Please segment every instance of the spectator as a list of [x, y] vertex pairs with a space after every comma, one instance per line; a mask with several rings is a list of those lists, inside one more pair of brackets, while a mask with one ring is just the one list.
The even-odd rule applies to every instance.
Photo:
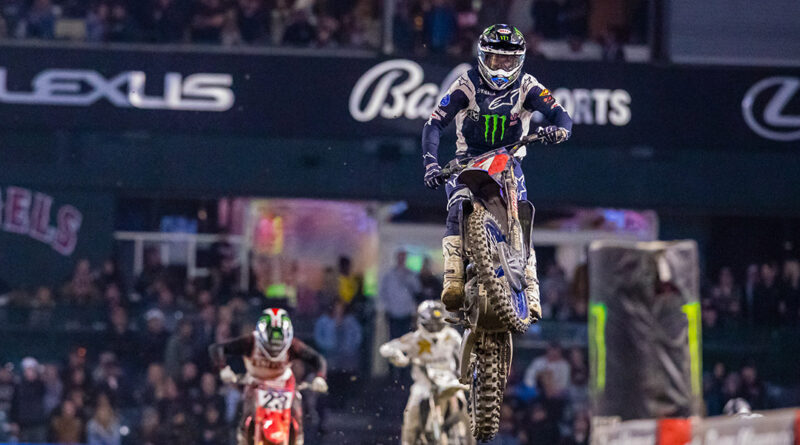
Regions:
[[442, 288], [442, 283], [439, 277], [432, 272], [431, 259], [426, 256], [423, 261], [419, 276], [421, 288], [417, 302], [420, 303], [425, 300], [435, 300], [441, 298]]
[[623, 45], [622, 31], [617, 27], [610, 27], [604, 34], [602, 40], [602, 57], [604, 61], [611, 62], [621, 62], [625, 60], [625, 55]]
[[144, 386], [140, 393], [139, 398], [145, 405], [151, 406], [156, 404], [158, 397], [163, 391], [167, 377], [163, 366], [159, 363], [155, 362], [150, 364], [147, 369], [146, 378]]
[[[222, 301], [229, 301], [239, 290], [238, 286], [240, 275], [240, 270], [237, 264], [236, 257], [236, 252], [232, 245], [226, 241], [221, 241], [212, 245], [213, 259], [212, 265], [210, 269], [209, 288], [212, 294], [222, 297]], [[223, 27], [223, 35], [227, 35], [228, 44], [237, 44], [241, 42], [242, 38], [240, 26], [237, 17], [237, 9], [230, 9], [224, 13], [226, 17]], [[259, 0], [245, 0], [247, 1], [259, 3]], [[266, 17], [260, 17], [257, 19], [266, 19]], [[252, 17], [253, 21], [258, 18]]]
[[740, 396], [749, 402], [751, 406], [754, 410], [761, 410], [767, 408], [766, 403], [766, 391], [763, 384], [758, 377], [755, 365], [749, 364], [741, 368], [740, 372], [741, 378]]
[[48, 39], [53, 39], [54, 35], [56, 16], [55, 8], [50, 0], [34, 0], [27, 12], [25, 19], [27, 37], [31, 38]]
[[225, 408], [225, 402], [223, 397], [219, 393], [215, 376], [211, 373], [207, 372], [202, 375], [200, 382], [200, 387], [201, 391], [199, 400], [203, 408], [207, 410], [209, 406], [215, 406], [221, 413]]
[[724, 363], [716, 362], [710, 375], [704, 378], [704, 394], [703, 398], [706, 404], [708, 417], [722, 414], [722, 410], [725, 402], [723, 399], [723, 387], [726, 376], [726, 369]]
[[103, 292], [103, 303], [105, 306], [105, 310], [110, 311], [115, 308], [122, 307], [124, 303], [122, 293], [120, 289], [116, 283], [111, 283], [106, 286]]
[[[85, 378], [86, 366], [86, 349], [83, 347], [75, 347], [69, 352], [66, 365], [62, 367], [61, 373], [62, 381], [69, 382], [72, 378], [74, 371], [79, 370], [84, 372], [84, 376]], [[68, 382], [67, 386], [70, 386]]]
[[572, 427], [569, 435], [565, 438], [561, 440], [560, 445], [589, 445], [589, 433], [590, 425], [588, 416], [582, 413], [581, 415], [575, 417], [572, 423]]
[[57, 365], [49, 364], [44, 366], [42, 376], [42, 380], [45, 386], [44, 403], [44, 407], [46, 415], [49, 416], [61, 402], [64, 391], [64, 387], [59, 375]]
[[177, 331], [171, 336], [167, 344], [164, 356], [164, 364], [167, 374], [176, 380], [180, 376], [182, 364], [192, 361], [195, 357], [196, 352], [195, 345], [195, 340], [193, 337], [194, 330], [192, 324], [189, 320], [182, 320], [179, 324]]
[[184, 412], [178, 410], [171, 418], [168, 431], [169, 443], [172, 445], [196, 445], [197, 442], [195, 436], [196, 427], [191, 422]]
[[113, 352], [106, 351], [100, 354], [99, 362], [92, 374], [95, 387], [95, 393], [102, 394], [108, 397], [110, 401], [116, 404], [123, 398], [128, 399], [130, 391], [126, 386], [122, 368], [118, 364], [116, 357]]
[[84, 304], [95, 303], [99, 301], [100, 294], [99, 289], [95, 286], [91, 271], [90, 262], [86, 259], [80, 259], [77, 263], [71, 278], [62, 288], [61, 292], [68, 302], [74, 304]]
[[343, 256], [338, 259], [338, 296], [340, 300], [349, 305], [361, 291], [361, 281], [359, 277], [352, 272], [351, 261], [349, 257]]
[[566, 305], [566, 297], [568, 286], [564, 271], [556, 263], [552, 262], [547, 265], [545, 275], [541, 281], [540, 289], [542, 297], [542, 304], [543, 318], [548, 319], [566, 319], [569, 315]]
[[433, 0], [430, 10], [425, 14], [424, 23], [424, 32], [427, 46], [429, 51], [436, 54], [443, 54], [453, 42], [456, 36], [456, 23], [455, 12], [446, 0]]
[[121, 272], [118, 267], [117, 262], [113, 259], [106, 259], [103, 263], [102, 267], [96, 274], [97, 277], [95, 281], [96, 286], [103, 290], [104, 290], [110, 285], [115, 285], [121, 292], [124, 288], [124, 280]]
[[214, 337], [217, 320], [217, 311], [215, 306], [207, 305], [200, 310], [195, 323], [195, 335], [198, 344], [203, 345], [214, 343]]
[[741, 314], [741, 304], [743, 296], [741, 290], [736, 284], [730, 267], [724, 267], [720, 269], [717, 284], [711, 289], [711, 296], [713, 304], [722, 316], [737, 317]]
[[[111, 310], [111, 326], [108, 334], [108, 345], [124, 367], [130, 369], [141, 369], [141, 364], [138, 357], [142, 346], [139, 340], [137, 333], [130, 328], [127, 310], [121, 307], [117, 307]], [[148, 343], [147, 347], [151, 347]]]
[[164, 359], [165, 355], [166, 344], [169, 339], [169, 333], [165, 330], [164, 315], [159, 309], [151, 309], [145, 314], [146, 326], [146, 330], [142, 340], [142, 344], [148, 347], [141, 349], [139, 354], [142, 359], [142, 365], [147, 366], [155, 362], [160, 362]]
[[777, 266], [773, 263], [763, 263], [760, 268], [760, 281], [754, 291], [754, 297], [755, 303], [754, 307], [755, 313], [755, 321], [763, 325], [776, 326], [779, 320], [779, 302], [781, 298], [780, 291], [777, 280]]
[[155, 247], [151, 246], [144, 249], [144, 260], [143, 269], [135, 285], [135, 290], [142, 295], [148, 295], [154, 292], [153, 286], [158, 279], [161, 278], [165, 271], [163, 264], [162, 266], [160, 251]]
[[241, 35], [243, 41], [250, 44], [263, 43], [268, 43], [270, 30], [270, 15], [264, 3], [264, 0], [239, 0], [238, 5], [238, 25]]
[[398, 0], [396, 4], [395, 13], [393, 20], [393, 40], [396, 52], [403, 54], [409, 54], [413, 52], [415, 41], [415, 33], [413, 19], [411, 12], [411, 8], [409, 4], [411, 0]]
[[742, 308], [748, 322], [753, 323], [755, 320], [755, 314], [756, 290], [760, 282], [759, 268], [757, 264], [749, 264], [746, 270], [746, 280], [744, 288], [744, 299], [742, 303]]
[[20, 432], [20, 441], [33, 443], [45, 441], [47, 436], [47, 415], [44, 404], [46, 388], [40, 377], [39, 363], [33, 358], [27, 357], [22, 360], [22, 367], [23, 375], [21, 380], [15, 387], [10, 418], [18, 427]]
[[50, 423], [50, 441], [61, 444], [77, 444], [83, 442], [83, 421], [77, 415], [76, 407], [72, 401], [66, 400], [61, 404], [60, 413], [53, 417]]
[[199, 6], [192, 20], [191, 33], [193, 42], [209, 44], [217, 44], [221, 43], [221, 33], [226, 20], [226, 11], [220, 0], [200, 0]]
[[86, 17], [86, 40], [92, 42], [101, 42], [106, 41], [109, 29], [110, 8], [107, 2], [98, 2], [92, 6]]
[[284, 32], [283, 41], [284, 45], [309, 47], [316, 39], [316, 30], [310, 21], [309, 12], [305, 9], [297, 9], [292, 14], [292, 20]]
[[156, 395], [158, 411], [159, 410], [159, 417], [166, 419], [172, 419], [173, 416], [183, 411], [184, 407], [183, 400], [181, 400], [177, 384], [175, 382], [171, 377], [167, 377], [163, 384], [159, 389]]
[[29, 326], [37, 328], [45, 328], [51, 326], [55, 306], [56, 306], [51, 289], [46, 286], [40, 286], [37, 289], [32, 302], [32, 310], [28, 319]]
[[386, 271], [380, 285], [380, 298], [388, 318], [391, 338], [397, 338], [410, 331], [412, 318], [416, 311], [415, 295], [421, 291], [419, 280], [406, 266], [406, 252], [401, 250], [396, 253], [396, 261], [394, 267]]
[[181, 7], [178, 0], [156, 0], [153, 8], [149, 14], [149, 40], [162, 43], [168, 43], [179, 42], [183, 40], [187, 22], [186, 13]]
[[108, 23], [107, 40], [111, 42], [133, 42], [139, 40], [139, 30], [134, 19], [130, 14], [125, 4], [119, 2], [113, 4], [111, 8]]
[[183, 315], [177, 302], [177, 298], [172, 289], [167, 283], [166, 279], [158, 279], [153, 286], [155, 293], [154, 297], [156, 301], [153, 307], [159, 310], [163, 314], [166, 331], [174, 332], [177, 322]]
[[559, 394], [564, 394], [570, 381], [571, 370], [569, 362], [563, 357], [563, 352], [559, 344], [552, 343], [547, 346], [545, 355], [539, 357], [532, 361], [526, 370], [524, 376], [523, 381], [525, 385], [532, 388], [536, 386], [540, 374], [546, 370], [552, 374], [553, 381], [552, 382], [554, 391]]
[[0, 412], [0, 416], [7, 418], [9, 417], [14, 397], [15, 386], [13, 370], [13, 366], [11, 363], [7, 363], [0, 368]]
[[531, 407], [525, 427], [525, 435], [527, 439], [526, 443], [533, 445], [549, 445], [558, 443], [560, 439], [560, 433], [556, 421], [548, 417], [548, 413], [543, 404], [537, 402]]
[[800, 262], [796, 259], [785, 260], [783, 271], [783, 287], [781, 292], [782, 316], [784, 323], [790, 326], [796, 326], [800, 315]]
[[143, 410], [141, 420], [138, 431], [136, 435], [136, 439], [133, 443], [140, 445], [168, 445], [167, 435], [165, 429], [161, 427], [158, 411], [151, 407], [147, 407]]
[[98, 399], [94, 416], [87, 424], [87, 441], [88, 445], [121, 445], [120, 425], [108, 398], [102, 394]]
[[223, 445], [228, 444], [227, 429], [222, 419], [219, 407], [214, 404], [210, 404], [205, 408], [202, 419], [199, 443], [203, 445]]
[[336, 400], [340, 405], [346, 401], [352, 393], [354, 377], [358, 375], [360, 366], [360, 349], [362, 341], [362, 332], [361, 327], [352, 314], [348, 313], [348, 309], [343, 302], [337, 301], [331, 309], [317, 320], [314, 327], [314, 340], [321, 353], [327, 358], [329, 368], [328, 377], [332, 389], [338, 393]]

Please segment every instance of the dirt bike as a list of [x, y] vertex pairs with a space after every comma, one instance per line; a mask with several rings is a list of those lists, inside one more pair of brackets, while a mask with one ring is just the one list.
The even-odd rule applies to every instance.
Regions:
[[[472, 445], [474, 442], [468, 432], [468, 421], [459, 407], [453, 405], [467, 402], [463, 396], [463, 389], [453, 377], [451, 371], [434, 368], [426, 365], [418, 359], [413, 359], [412, 363], [420, 368], [428, 381], [431, 389], [429, 396], [426, 401], [428, 413], [419, 438], [416, 443], [420, 445]], [[457, 400], [453, 400], [455, 396]]]
[[473, 158], [452, 161], [441, 171], [444, 178], [457, 177], [457, 181], [467, 186], [471, 197], [462, 203], [461, 232], [466, 267], [464, 304], [457, 320], [451, 320], [465, 327], [461, 348], [460, 383], [470, 386], [468, 409], [473, 437], [482, 441], [490, 440], [498, 431], [501, 404], [512, 359], [512, 333], [524, 333], [534, 321], [525, 291], [528, 284], [525, 275], [525, 267], [530, 254], [535, 259], [531, 237], [534, 208], [530, 201], [518, 201], [517, 180], [514, 173], [515, 153], [526, 145], [543, 140], [543, 131], [539, 129], [532, 134], [513, 144], [507, 145]]
[[292, 406], [299, 392], [309, 388], [309, 384], [305, 382], [297, 386], [292, 371], [288, 368], [281, 377], [271, 380], [258, 380], [246, 375], [239, 375], [234, 383], [244, 386], [249, 390], [255, 391], [255, 410], [244, 422], [244, 431], [239, 431], [239, 435], [244, 433], [249, 445], [295, 445], [297, 440], [299, 425], [296, 419], [292, 415]]

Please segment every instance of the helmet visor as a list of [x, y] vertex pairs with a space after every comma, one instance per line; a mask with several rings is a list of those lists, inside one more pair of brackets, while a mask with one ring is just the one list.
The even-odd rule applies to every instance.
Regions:
[[488, 52], [481, 52], [481, 59], [486, 66], [491, 70], [500, 70], [508, 72], [512, 71], [520, 66], [523, 59], [523, 55], [507, 54], [500, 54]]

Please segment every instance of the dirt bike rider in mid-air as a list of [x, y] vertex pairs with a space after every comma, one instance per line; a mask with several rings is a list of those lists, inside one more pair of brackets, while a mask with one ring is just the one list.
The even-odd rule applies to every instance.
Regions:
[[[290, 367], [293, 360], [300, 359], [317, 372], [310, 385], [312, 391], [324, 393], [329, 389], [325, 379], [327, 367], [326, 361], [322, 355], [293, 336], [293, 327], [288, 314], [284, 309], [271, 308], [263, 311], [252, 333], [243, 335], [229, 342], [212, 344], [208, 349], [214, 363], [220, 371], [220, 378], [228, 384], [237, 381], [237, 376], [226, 363], [226, 356], [239, 356], [243, 358], [247, 374], [257, 381], [269, 381], [282, 378]], [[236, 437], [239, 445], [247, 444], [247, 419], [254, 414], [256, 395], [254, 389], [248, 385], [244, 392], [242, 420]], [[303, 445], [302, 407], [300, 397], [294, 397], [291, 410], [293, 419], [299, 424], [294, 445]]]
[[[462, 336], [454, 329], [445, 325], [443, 303], [428, 299], [420, 304], [417, 311], [417, 329], [382, 345], [379, 350], [381, 355], [386, 358], [395, 366], [404, 367], [413, 362], [412, 377], [414, 382], [410, 389], [409, 398], [405, 409], [401, 434], [401, 445], [414, 445], [425, 426], [428, 407], [425, 402], [433, 390], [432, 383], [427, 377], [424, 370], [419, 365], [427, 366], [444, 371], [450, 378], [444, 382], [437, 382], [453, 388], [463, 389], [457, 380], [458, 356]], [[464, 409], [457, 400], [450, 399], [450, 409]], [[466, 402], [462, 394], [461, 403]]]
[[[519, 140], [528, 134], [533, 111], [540, 111], [551, 124], [541, 131], [547, 144], [556, 144], [566, 141], [571, 136], [572, 120], [568, 114], [545, 87], [529, 74], [522, 72], [526, 49], [525, 38], [517, 28], [503, 24], [489, 26], [478, 39], [478, 65], [464, 73], [453, 82], [423, 128], [422, 137], [423, 162], [425, 169], [424, 182], [429, 188], [436, 189], [445, 182], [437, 159], [441, 132], [455, 119], [457, 136], [456, 158], [473, 157]], [[448, 311], [455, 312], [461, 308], [464, 297], [464, 267], [459, 222], [462, 202], [470, 196], [466, 185], [456, 183], [456, 177], [446, 183], [448, 214], [446, 224], [446, 233], [443, 239], [444, 273], [442, 301]], [[534, 318], [539, 319], [541, 314], [535, 255], [532, 250], [525, 267], [525, 277], [529, 285], [525, 290], [529, 301], [535, 302], [530, 309]], [[524, 147], [516, 153], [514, 174], [518, 181], [518, 195], [520, 200], [527, 200], [527, 192], [519, 160], [526, 155]]]

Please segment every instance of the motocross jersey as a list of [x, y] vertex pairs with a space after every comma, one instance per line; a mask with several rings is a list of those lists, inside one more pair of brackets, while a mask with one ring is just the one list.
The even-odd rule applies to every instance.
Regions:
[[438, 149], [441, 133], [451, 122], [455, 120], [457, 140], [456, 154], [458, 158], [477, 156], [491, 150], [517, 141], [528, 134], [533, 112], [538, 110], [552, 124], [571, 132], [572, 121], [568, 114], [547, 89], [530, 74], [521, 75], [512, 85], [502, 90], [491, 89], [485, 84], [476, 68], [472, 68], [454, 81], [431, 115], [424, 127], [422, 135], [423, 162], [426, 167], [432, 163], [438, 163]]
[[326, 378], [327, 363], [323, 356], [297, 338], [293, 338], [290, 347], [276, 358], [269, 357], [256, 346], [255, 333], [244, 335], [228, 342], [211, 346], [211, 352], [216, 364], [220, 367], [224, 366], [224, 357], [229, 355], [242, 356], [249, 375], [260, 380], [271, 380], [279, 378], [290, 366], [292, 361], [296, 359], [301, 360], [316, 370], [316, 376]]
[[[456, 330], [446, 325], [442, 330], [436, 333], [431, 333], [422, 329], [418, 329], [381, 345], [380, 352], [383, 357], [391, 357], [400, 351], [411, 360], [417, 359], [429, 367], [448, 371], [454, 374], [458, 368], [458, 360], [457, 355], [460, 349], [461, 337]], [[417, 385], [428, 381], [422, 370], [417, 366], [412, 367], [412, 378]]]

